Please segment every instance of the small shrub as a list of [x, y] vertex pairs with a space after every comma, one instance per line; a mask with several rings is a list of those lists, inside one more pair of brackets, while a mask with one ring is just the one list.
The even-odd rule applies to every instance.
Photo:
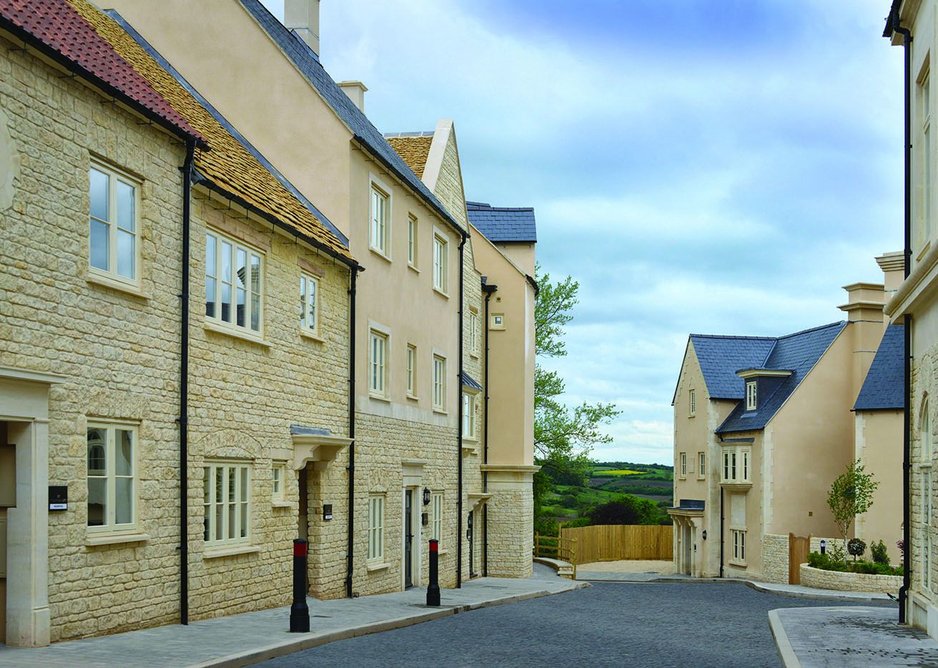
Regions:
[[847, 544], [847, 549], [850, 555], [853, 556], [855, 561], [864, 554], [867, 546], [863, 540], [858, 538], [851, 538]]
[[589, 526], [590, 524], [590, 519], [587, 517], [578, 517], [574, 519], [563, 523], [563, 528], [573, 528]]
[[813, 568], [824, 570], [842, 572], [851, 572], [865, 574], [888, 575], [903, 575], [902, 567], [893, 567], [888, 564], [884, 564], [861, 560], [848, 563], [837, 559], [829, 554], [822, 554], [818, 552], [811, 552], [808, 556], [808, 565]]
[[559, 529], [557, 521], [550, 517], [538, 517], [535, 522], [535, 533], [539, 534], [542, 536], [555, 536], [559, 535]]
[[873, 562], [877, 564], [886, 565], [890, 565], [887, 547], [882, 540], [870, 544], [870, 550]]
[[578, 504], [577, 496], [573, 494], [568, 493], [561, 496], [558, 504], [566, 508], [576, 508]]

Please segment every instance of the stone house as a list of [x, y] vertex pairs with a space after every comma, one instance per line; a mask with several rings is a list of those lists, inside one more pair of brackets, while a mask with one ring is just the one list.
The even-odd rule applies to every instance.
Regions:
[[[3, 310], [0, 381], [0, 607], [2, 640], [18, 647], [284, 604], [290, 600], [292, 542], [304, 520], [293, 469], [315, 469], [318, 475], [347, 476], [342, 464], [330, 464], [349, 444], [350, 285], [357, 269], [344, 237], [243, 141], [225, 120], [114, 21], [83, 0], [42, 0], [28, 4], [0, 1], [0, 160], [4, 167], [2, 245], [11, 258], [0, 270]], [[308, 530], [327, 533], [317, 513]]]
[[904, 503], [905, 579], [900, 595], [900, 619], [925, 630], [933, 637], [938, 637], [938, 523], [936, 519], [936, 488], [934, 477], [938, 423], [936, 395], [938, 391], [938, 224], [936, 220], [933, 166], [936, 161], [936, 146], [930, 130], [931, 111], [935, 104], [930, 93], [930, 55], [935, 49], [936, 3], [932, 0], [893, 0], [883, 33], [895, 46], [903, 46], [905, 98], [904, 120], [906, 157], [904, 228], [904, 279], [886, 306], [885, 312], [895, 323], [905, 325], [908, 383], [904, 389], [904, 429], [907, 443], [901, 458], [909, 473], [903, 481]]
[[[896, 458], [901, 442], [895, 396], [903, 379], [896, 372], [897, 350], [901, 351], [902, 328], [888, 327], [882, 311], [886, 296], [884, 285], [861, 283], [845, 286], [849, 302], [840, 308], [848, 314], [848, 320], [780, 337], [690, 335], [674, 397], [675, 507], [669, 510], [674, 522], [674, 560], [676, 571], [699, 577], [737, 577], [789, 583], [790, 550], [789, 535], [817, 538], [838, 536], [826, 499], [832, 481], [857, 457], [880, 483], [872, 511], [855, 528], [855, 534], [869, 542], [882, 539], [890, 548], [894, 562], [900, 557], [895, 546], [901, 523], [900, 509], [894, 498], [902, 474]], [[898, 282], [894, 253], [878, 258], [889, 287]]]
[[[364, 268], [357, 281], [353, 348], [355, 352], [353, 443], [348, 447], [350, 478], [342, 485], [311, 481], [307, 485], [309, 508], [331, 505], [337, 525], [344, 522], [353, 547], [348, 555], [325, 549], [321, 558], [342, 567], [344, 579], [310, 577], [311, 593], [322, 598], [392, 591], [425, 584], [428, 570], [427, 540], [433, 535], [441, 541], [440, 579], [443, 586], [457, 586], [466, 578], [485, 572], [485, 534], [476, 529], [488, 498], [474, 480], [482, 477], [480, 447], [462, 433], [481, 421], [482, 384], [466, 367], [475, 368], [465, 340], [477, 329], [469, 326], [471, 300], [477, 305], [481, 286], [465, 279], [470, 231], [453, 203], [455, 181], [431, 190], [364, 115], [365, 86], [358, 82], [335, 83], [318, 59], [318, 2], [286, 2], [288, 29], [255, 0], [208, 0], [195, 11], [211, 20], [189, 22], [190, 4], [177, 0], [157, 4], [138, 0], [109, 0], [109, 4], [176, 68], [191, 86], [206, 96], [303, 196], [311, 200], [349, 242], [349, 248]], [[524, 574], [530, 571], [527, 508], [520, 504], [517, 519], [506, 534], [515, 563], [494, 571], [490, 552], [487, 571]], [[528, 464], [510, 474], [523, 488]], [[476, 416], [475, 422], [463, 418], [466, 408]], [[262, 81], [265, 95], [255, 95]], [[476, 530], [467, 538], [470, 520]]]
[[[523, 271], [470, 221], [477, 206], [465, 200], [454, 123], [447, 118], [439, 121], [434, 131], [387, 134], [389, 143], [470, 234], [464, 249], [463, 282], [464, 286], [463, 413], [463, 444], [466, 499], [470, 506], [467, 522], [473, 527], [469, 550], [470, 573], [523, 578], [531, 573], [533, 494], [531, 475], [537, 470], [533, 463], [533, 309], [536, 290], [532, 276], [536, 233], [533, 209], [522, 209], [530, 248], [530, 273]], [[493, 238], [511, 234], [497, 218], [483, 220]]]

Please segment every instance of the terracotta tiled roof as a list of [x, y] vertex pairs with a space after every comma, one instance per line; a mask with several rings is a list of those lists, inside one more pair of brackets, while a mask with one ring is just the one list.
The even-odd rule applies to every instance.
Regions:
[[421, 133], [417, 134], [385, 135], [386, 140], [420, 179], [422, 179], [433, 137], [429, 134]]
[[268, 170], [178, 81], [158, 63], [117, 23], [84, 0], [68, 0], [75, 8], [114, 49], [199, 132], [207, 139], [211, 150], [196, 150], [195, 165], [200, 173], [222, 190], [236, 197], [246, 204], [282, 222], [319, 247], [344, 260], [354, 262], [348, 249]]
[[59, 62], [98, 84], [103, 84], [113, 94], [132, 106], [139, 107], [162, 120], [164, 124], [194, 139], [203, 139], [170, 104], [167, 100], [160, 96], [138, 72], [120, 57], [108, 42], [100, 37], [86, 20], [65, 0], [0, 0], [0, 27], [16, 32]]

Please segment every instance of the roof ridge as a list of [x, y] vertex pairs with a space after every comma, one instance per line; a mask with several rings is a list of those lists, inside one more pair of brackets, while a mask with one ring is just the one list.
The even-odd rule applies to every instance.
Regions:
[[435, 133], [434, 131], [405, 131], [401, 132], [386, 132], [382, 134], [386, 138], [412, 138], [433, 137]]
[[705, 334], [690, 333], [690, 337], [718, 339], [749, 340], [767, 340], [776, 341], [778, 337], [764, 336], [731, 335]]
[[777, 339], [786, 339], [805, 334], [821, 330], [845, 325], [847, 321], [839, 321], [809, 328], [792, 333], [777, 337]]

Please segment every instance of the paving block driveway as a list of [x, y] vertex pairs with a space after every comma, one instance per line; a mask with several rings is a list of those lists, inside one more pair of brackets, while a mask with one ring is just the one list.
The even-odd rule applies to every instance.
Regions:
[[768, 623], [768, 610], [791, 607], [821, 607], [839, 604], [828, 600], [798, 599], [755, 590], [742, 583], [728, 582], [621, 583], [599, 582], [590, 588], [507, 605], [476, 610], [397, 630], [334, 643], [267, 662], [262, 666], [355, 666], [359, 668], [398, 666], [592, 666], [701, 668], [770, 667], [782, 665]]

